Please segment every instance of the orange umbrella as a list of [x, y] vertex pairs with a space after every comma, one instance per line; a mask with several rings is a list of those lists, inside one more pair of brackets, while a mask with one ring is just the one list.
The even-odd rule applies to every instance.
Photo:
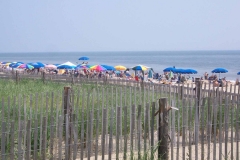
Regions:
[[124, 66], [118, 65], [114, 67], [116, 70], [124, 70], [128, 69]]

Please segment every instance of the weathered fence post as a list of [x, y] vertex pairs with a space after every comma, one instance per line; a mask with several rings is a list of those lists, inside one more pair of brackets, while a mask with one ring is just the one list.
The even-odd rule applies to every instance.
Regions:
[[18, 72], [18, 71], [16, 71], [16, 83], [18, 83], [19, 79], [18, 75], [19, 77]]
[[42, 75], [43, 83], [45, 83], [45, 72], [43, 70]]
[[[66, 129], [65, 136], [69, 136], [67, 137], [66, 138], [66, 139], [68, 146], [65, 146], [69, 148], [65, 150], [69, 152], [64, 154], [69, 157], [64, 158], [66, 159], [70, 159], [71, 155], [71, 141], [72, 137], [71, 130], [71, 124], [72, 108], [70, 104], [70, 91], [71, 87], [68, 86], [64, 87], [64, 128]], [[68, 127], [66, 127], [67, 117], [68, 119]]]
[[201, 105], [200, 104], [200, 93], [201, 83], [200, 78], [195, 78], [195, 88], [196, 86], [195, 90], [196, 88], [195, 92], [196, 90], [197, 103], [198, 105], [197, 106]]
[[158, 113], [159, 113], [159, 127], [158, 144], [159, 142], [158, 149], [158, 159], [168, 160], [169, 156], [168, 139], [169, 139], [168, 130], [168, 112], [170, 108], [167, 108], [167, 98], [163, 98], [159, 99], [159, 110], [155, 115]]

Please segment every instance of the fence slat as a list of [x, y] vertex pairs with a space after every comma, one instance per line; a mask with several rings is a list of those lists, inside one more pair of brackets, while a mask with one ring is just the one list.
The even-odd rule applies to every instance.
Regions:
[[[97, 88], [97, 95], [96, 93], [97, 97], [97, 106], [98, 104], [97, 108], [97, 112], [96, 125], [96, 140], [95, 138], [96, 143], [94, 144], [96, 144], [95, 149], [95, 160], [99, 159], [98, 158], [98, 145], [99, 141], [98, 143], [99, 139], [99, 124], [100, 114], [99, 99], [99, 88]], [[113, 89], [112, 91], [112, 97], [113, 95]]]
[[10, 149], [10, 159], [14, 159], [15, 158], [14, 153], [15, 146], [14, 141], [15, 137], [14, 133], [15, 129], [15, 122], [13, 121], [11, 122], [10, 135], [10, 146], [11, 144]]
[[113, 144], [113, 121], [114, 121], [113, 117], [114, 113], [114, 109], [112, 107], [111, 111], [110, 122], [110, 126], [109, 141], [109, 146], [108, 155], [108, 159], [112, 159]]
[[120, 115], [121, 117], [120, 111], [121, 113], [121, 107], [117, 107], [117, 122], [116, 127], [117, 125], [116, 136], [116, 159], [118, 160], [119, 159], [119, 155], [120, 143], [119, 145], [121, 133], [120, 128], [121, 130], [120, 126], [121, 120]]
[[141, 123], [142, 118], [141, 120], [141, 115], [142, 111], [141, 113], [142, 106], [140, 105], [138, 105], [138, 109], [137, 120], [137, 129], [138, 131], [137, 132], [138, 136], [137, 134], [138, 144], [138, 159], [141, 159], [141, 132], [142, 128]]
[[228, 155], [228, 130], [229, 116], [229, 96], [227, 96], [225, 100], [226, 101], [225, 106], [225, 113], [224, 111], [225, 118], [224, 116], [225, 119], [225, 123], [224, 121], [225, 125], [225, 149], [224, 158], [227, 159]]
[[70, 153], [69, 149], [70, 149], [69, 145], [70, 146], [69, 140], [70, 136], [69, 121], [69, 116], [67, 113], [65, 116], [65, 123], [66, 121], [65, 128], [65, 160], [69, 160], [70, 158], [69, 151]]
[[46, 146], [47, 136], [46, 138], [47, 132], [47, 118], [45, 117], [43, 117], [43, 123], [42, 136], [43, 134], [42, 141], [42, 148], [41, 157], [42, 159], [46, 159]]
[[186, 114], [187, 107], [186, 104], [186, 100], [184, 97], [183, 101], [182, 112], [182, 156], [184, 160], [185, 158], [185, 153], [186, 139], [186, 124], [187, 126], [186, 117], [187, 117]]
[[207, 99], [206, 96], [203, 100], [202, 104], [201, 105], [201, 111], [200, 109], [201, 113], [201, 160], [204, 160], [204, 135], [205, 137], [204, 132], [205, 128], [204, 123], [205, 123], [204, 118], [205, 112], [204, 107], [205, 109], [205, 104]]
[[147, 142], [146, 144], [147, 140], [148, 135], [146, 134], [149, 134], [148, 129], [149, 131], [148, 121], [149, 123], [148, 118], [149, 104], [149, 103], [146, 104], [145, 112], [145, 116], [144, 120], [145, 118], [144, 127], [144, 153], [146, 153], [147, 149]]
[[217, 108], [217, 100], [218, 99], [214, 98], [213, 107], [213, 130], [214, 128], [213, 135], [214, 133], [213, 137], [214, 136], [213, 144], [214, 142], [213, 147], [213, 160], [216, 160], [216, 138], [217, 134], [216, 136], [217, 126], [217, 111], [218, 113]]
[[77, 150], [78, 136], [78, 130], [77, 123], [78, 123], [76, 114], [73, 114], [73, 123], [72, 127], [73, 133], [72, 131], [74, 140], [73, 151], [73, 160], [75, 160], [77, 157]]
[[132, 109], [131, 115], [132, 113], [131, 120], [131, 129], [130, 134], [131, 132], [130, 139], [130, 153], [131, 151], [130, 156], [131, 160], [133, 159], [133, 142], [134, 136], [135, 122], [135, 105], [133, 105], [131, 111]]
[[105, 136], [106, 132], [105, 134], [106, 130], [106, 113], [107, 115], [106, 110], [104, 107], [103, 112], [103, 117], [102, 132], [102, 139], [101, 143], [102, 149], [102, 160], [104, 160], [105, 154]]
[[[239, 122], [236, 122], [236, 159], [239, 159]], [[236, 118], [237, 119], [239, 119], [239, 115], [240, 101], [240, 85], [238, 85], [237, 101]]]
[[38, 138], [39, 140], [38, 135], [38, 119], [35, 119], [34, 122], [34, 149], [33, 153], [34, 151], [33, 155], [33, 159], [38, 159]]
[[23, 158], [22, 142], [23, 134], [24, 122], [20, 121], [19, 123], [19, 127], [18, 140], [18, 160], [22, 160]]
[[26, 152], [25, 158], [26, 156], [26, 160], [30, 160], [31, 159], [30, 154], [31, 156], [31, 120], [28, 120], [27, 124], [26, 133], [27, 131], [26, 136], [26, 144], [27, 142], [26, 147], [26, 151], [25, 154]]
[[151, 120], [151, 155], [150, 159], [154, 159], [154, 122], [155, 118], [154, 120], [155, 110], [155, 102], [152, 102], [151, 109], [152, 107], [151, 111], [152, 109]]
[[90, 160], [91, 156], [92, 148], [92, 130], [93, 116], [93, 111], [90, 111], [89, 116], [89, 122], [88, 120], [89, 124], [88, 128], [89, 132], [88, 130], [89, 135], [88, 140], [88, 160]]
[[60, 115], [59, 114], [58, 121], [58, 159], [62, 159], [62, 141], [63, 127], [63, 122], [64, 118]]
[[4, 160], [6, 159], [6, 143], [5, 145], [6, 141], [5, 143], [6, 139], [6, 122], [2, 122], [1, 127], [1, 133], [2, 131], [1, 136], [1, 159]]
[[127, 158], [127, 106], [126, 106], [123, 108], [124, 112], [124, 155], [123, 159], [126, 160]]
[[[50, 149], [50, 160], [51, 160], [55, 157], [53, 157], [53, 153], [54, 139], [54, 118], [55, 117], [51, 116], [50, 129], [50, 145], [49, 143]], [[53, 115], [52, 113], [51, 115]]]

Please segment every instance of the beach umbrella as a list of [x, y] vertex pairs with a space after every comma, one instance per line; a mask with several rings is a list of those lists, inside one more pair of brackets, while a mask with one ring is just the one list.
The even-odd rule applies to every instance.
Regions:
[[10, 62], [1, 62], [1, 64], [6, 65], [4, 64], [12, 63]]
[[240, 72], [238, 72], [237, 75], [240, 75]]
[[116, 70], [113, 66], [105, 65], [100, 65], [102, 66], [108, 70], [111, 71], [115, 71]]
[[77, 60], [89, 60], [89, 58], [85, 56], [81, 57]]
[[182, 74], [197, 74], [198, 72], [196, 70], [192, 69], [184, 69], [182, 72]]
[[118, 65], [114, 67], [116, 70], [124, 70], [128, 69], [124, 66]]
[[44, 64], [40, 62], [36, 62], [32, 63], [27, 63], [30, 65], [34, 66], [34, 68], [40, 68], [45, 67], [45, 64]]
[[7, 66], [8, 66], [13, 62], [3, 62], [2, 65]]
[[175, 69], [173, 73], [175, 73], [184, 74], [184, 70], [182, 69]]
[[72, 63], [68, 61], [69, 62], [66, 62], [62, 64], [61, 63], [58, 67], [57, 65], [57, 69], [72, 69], [72, 70], [76, 68], [76, 67], [77, 66]]
[[77, 70], [80, 69], [88, 69], [93, 65], [82, 64], [78, 64], [80, 65], [77, 65], [75, 69]]
[[176, 69], [172, 67], [167, 67], [169, 68], [166, 68], [162, 71], [166, 72], [170, 72], [170, 71], [174, 72]]
[[14, 62], [10, 64], [9, 67], [15, 68], [22, 64], [25, 64], [22, 62]]
[[220, 77], [220, 73], [227, 73], [229, 71], [227, 69], [223, 68], [217, 68], [213, 70], [212, 69], [212, 73], [219, 73], [219, 79]]
[[138, 65], [131, 68], [134, 70], [138, 70], [145, 71], [149, 68], [151, 68], [143, 65]]
[[27, 64], [22, 64], [20, 65], [16, 68], [27, 69], [33, 69], [34, 67], [34, 66]]
[[90, 67], [91, 70], [102, 71], [106, 71], [107, 69], [100, 65], [95, 65]]
[[57, 69], [57, 66], [52, 64], [49, 64], [44, 66], [46, 67], [44, 68], [49, 69]]

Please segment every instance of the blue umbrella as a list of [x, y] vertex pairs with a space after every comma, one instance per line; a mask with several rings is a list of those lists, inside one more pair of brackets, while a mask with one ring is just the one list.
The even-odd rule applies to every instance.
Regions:
[[93, 65], [82, 64], [78, 64], [80, 65], [77, 65], [75, 69], [88, 69]]
[[162, 71], [167, 72], [171, 72], [169, 71], [175, 72], [176, 68], [170, 67], [166, 68]]
[[115, 71], [116, 70], [113, 66], [105, 65], [100, 65], [102, 66], [108, 70], [111, 71]]
[[198, 72], [196, 70], [192, 69], [185, 69], [184, 71], [183, 69], [183, 74], [197, 74]]
[[45, 67], [45, 64], [44, 64], [40, 62], [36, 62], [32, 63], [27, 63], [30, 65], [34, 66], [34, 68], [40, 68]]
[[81, 57], [77, 60], [89, 60], [89, 58], [85, 56], [83, 57]]
[[219, 79], [220, 77], [220, 73], [227, 73], [229, 71], [227, 69], [223, 68], [217, 68], [213, 70], [212, 69], [212, 73], [219, 73]]
[[[9, 67], [15, 68], [22, 64], [24, 63], [22, 62], [14, 62], [10, 64]], [[14, 67], [15, 65], [16, 67]]]
[[240, 75], [240, 72], [238, 72], [237, 75]]
[[174, 73], [185, 74], [184, 70], [182, 69], [175, 69], [175, 71], [173, 71]]
[[75, 69], [77, 67], [75, 66], [65, 65], [61, 65], [56, 68], [58, 69]]
[[224, 68], [217, 68], [213, 70], [212, 69], [212, 73], [227, 73], [229, 71]]

